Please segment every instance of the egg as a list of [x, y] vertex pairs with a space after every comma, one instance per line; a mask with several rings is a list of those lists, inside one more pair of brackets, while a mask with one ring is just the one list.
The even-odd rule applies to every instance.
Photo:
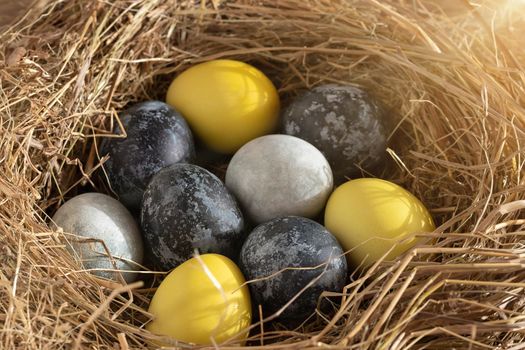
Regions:
[[[345, 284], [347, 272], [347, 264], [341, 247], [335, 237], [321, 225], [309, 219], [300, 217], [284, 217], [278, 218], [258, 226], [251, 232], [242, 247], [239, 262], [240, 267], [247, 280], [262, 279], [249, 284], [254, 305], [261, 305], [265, 317], [271, 316], [286, 304], [311, 282], [312, 286], [305, 290], [283, 313], [280, 317], [280, 321], [286, 325], [292, 326], [302, 321], [315, 311], [320, 296], [323, 291], [340, 292]], [[302, 268], [281, 271], [287, 268]]]
[[161, 169], [172, 164], [182, 162], [192, 162], [195, 156], [193, 136], [186, 122], [178, 112], [163, 102], [157, 101], [149, 101], [134, 105], [119, 115], [123, 130], [117, 123], [114, 131], [116, 135], [126, 131], [126, 138], [106, 138], [102, 146], [102, 154], [109, 154], [109, 159], [104, 164], [112, 189], [124, 205], [134, 212], [139, 210], [144, 190], [151, 177]]
[[251, 141], [242, 147], [232, 158], [227, 169], [225, 183], [239, 201], [244, 210], [255, 223], [262, 223], [277, 217], [291, 215], [307, 217], [311, 218], [316, 216], [323, 208], [332, 190], [333, 184], [332, 172], [327, 161], [320, 151], [306, 141], [287, 135], [266, 135]]
[[164, 270], [168, 270], [182, 263], [191, 257], [197, 249], [201, 254], [208, 253], [218, 253], [233, 258], [237, 256], [244, 237], [244, 219], [235, 199], [220, 180], [207, 170], [195, 165], [179, 163], [163, 169], [154, 176], [145, 191], [141, 211], [141, 223], [148, 253], [148, 258], [157, 266]]
[[251, 321], [251, 305], [248, 287], [244, 285], [245, 280], [240, 270], [231, 260], [224, 256], [216, 254], [205, 254], [190, 259], [173, 270], [162, 282], [156, 291], [152, 299], [148, 310], [154, 317], [153, 321], [147, 324], [146, 328], [155, 334], [168, 336], [180, 341], [202, 345], [210, 345], [226, 341], [233, 337], [241, 343], [246, 339]]
[[[83, 265], [85, 269], [93, 269], [93, 274], [108, 279], [119, 280], [118, 274], [121, 274], [126, 282], [133, 282], [138, 275], [132, 271], [138, 271], [143, 258], [143, 243], [139, 228], [129, 211], [119, 202], [110, 196], [98, 193], [86, 193], [74, 197], [64, 203], [56, 212], [52, 218], [53, 225], [62, 228], [65, 232], [74, 234], [89, 239], [98, 240], [91, 242], [84, 242], [72, 239], [68, 240], [68, 248]], [[109, 251], [112, 257], [107, 255], [104, 245]], [[122, 270], [117, 272], [107, 270]]]
[[326, 157], [332, 168], [335, 183], [340, 184], [346, 181], [346, 177], [355, 177], [361, 174], [360, 167], [369, 171], [375, 170], [384, 164], [386, 158], [387, 140], [391, 129], [386, 115], [379, 106], [378, 102], [367, 92], [357, 87], [341, 85], [330, 84], [316, 87], [298, 96], [291, 103], [283, 112], [281, 122], [281, 129], [283, 133], [301, 138], [309, 142], [320, 150]]
[[391, 260], [403, 253], [417, 243], [417, 238], [409, 238], [413, 233], [434, 231], [435, 227], [432, 217], [421, 201], [409, 192], [394, 183], [385, 180], [372, 178], [363, 178], [349, 181], [337, 188], [329, 198], [325, 211], [325, 225], [328, 230], [335, 235], [345, 250], [350, 250], [349, 256], [354, 264], [370, 265], [382, 257], [393, 247], [392, 252], [387, 255], [386, 259]]
[[210, 61], [193, 66], [175, 78], [168, 89], [166, 101], [182, 113], [197, 136], [209, 147], [215, 151], [230, 154], [252, 139], [270, 133], [276, 127], [279, 113], [279, 96], [272, 82], [260, 71], [254, 67], [243, 62], [222, 59]]

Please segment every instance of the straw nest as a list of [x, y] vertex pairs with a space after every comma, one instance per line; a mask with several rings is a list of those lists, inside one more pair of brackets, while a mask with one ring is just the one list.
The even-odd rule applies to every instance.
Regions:
[[97, 147], [117, 120], [117, 112], [132, 102], [162, 98], [173, 75], [198, 62], [227, 57], [247, 61], [263, 70], [277, 85], [284, 103], [300, 89], [331, 81], [364, 86], [385, 103], [396, 126], [389, 151], [392, 161], [390, 169], [379, 175], [403, 185], [424, 201], [440, 225], [434, 233], [422, 233], [428, 242], [395, 261], [378, 263], [364, 274], [353, 274], [342, 295], [341, 305], [330, 315], [314, 315], [307, 324], [296, 330], [271, 329], [267, 324], [255, 324], [250, 345], [267, 348], [428, 349], [479, 348], [523, 349], [525, 322], [524, 218], [523, 141], [525, 137], [525, 77], [521, 64], [525, 59], [520, 11], [504, 10], [496, 0], [472, 7], [466, 2], [458, 2], [460, 9], [441, 10], [430, 1], [260, 0], [219, 1], [121, 0], [110, 1], [52, 0], [37, 2], [22, 20], [2, 34], [0, 41], [0, 299], [0, 348], [69, 349], [114, 349], [153, 348], [148, 341], [158, 338], [143, 329], [149, 317], [146, 310], [155, 283], [127, 285], [100, 280], [82, 270], [65, 250], [66, 233], [49, 229], [49, 217], [66, 198], [83, 191], [109, 191], [102, 167], [105, 159]]

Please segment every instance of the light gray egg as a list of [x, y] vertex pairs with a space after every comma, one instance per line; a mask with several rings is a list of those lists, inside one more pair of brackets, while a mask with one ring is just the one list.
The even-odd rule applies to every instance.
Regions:
[[233, 157], [229, 164], [226, 175], [226, 185], [237, 198], [245, 211], [255, 223], [262, 223], [278, 217], [287, 216], [299, 216], [313, 218], [322, 210], [332, 190], [333, 184], [332, 171], [327, 161], [321, 152], [309, 143], [296, 137], [285, 135], [267, 135], [255, 139], [244, 145]]
[[[131, 271], [137, 271], [143, 259], [143, 243], [139, 228], [129, 211], [119, 202], [110, 196], [98, 193], [85, 193], [72, 198], [63, 204], [57, 211], [52, 219], [53, 223], [67, 232], [93, 240], [89, 242], [80, 238], [68, 238], [68, 248], [86, 269], [93, 269], [93, 274], [107, 279], [118, 280], [117, 273], [121, 273], [125, 281], [129, 283], [135, 280], [137, 274]], [[112, 258], [106, 254], [102, 241], [111, 254]], [[107, 270], [122, 270], [117, 272]]]

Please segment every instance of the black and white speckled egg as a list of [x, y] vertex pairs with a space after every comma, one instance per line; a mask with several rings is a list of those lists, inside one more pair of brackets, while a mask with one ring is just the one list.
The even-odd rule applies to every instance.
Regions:
[[[109, 154], [110, 158], [104, 165], [109, 177], [110, 184], [121, 202], [132, 211], [135, 212], [139, 210], [144, 190], [152, 176], [161, 169], [172, 164], [182, 162], [191, 162], [195, 156], [193, 136], [186, 122], [178, 112], [165, 103], [157, 101], [150, 101], [137, 104], [124, 112], [120, 116], [121, 122], [127, 134], [127, 138], [109, 138], [104, 141], [102, 154]], [[114, 132], [119, 135], [123, 130], [117, 125]]]
[[242, 214], [234, 198], [220, 180], [207, 170], [195, 165], [179, 163], [170, 166], [162, 170], [153, 176], [144, 193], [141, 211], [141, 223], [150, 260], [160, 268], [167, 270], [175, 267], [193, 256], [196, 249], [202, 254], [207, 253], [218, 253], [236, 259], [244, 237], [243, 233], [244, 223]]
[[323, 153], [329, 162], [333, 172], [335, 185], [343, 183], [347, 177], [357, 177], [360, 173], [359, 166], [366, 170], [374, 170], [384, 162], [386, 158], [387, 139], [390, 131], [389, 124], [384, 113], [376, 100], [365, 91], [356, 87], [330, 84], [316, 87], [294, 99], [290, 105], [284, 110], [282, 117], [281, 128], [284, 133], [301, 138], [311, 143]]
[[323, 291], [341, 291], [345, 284], [347, 272], [347, 264], [342, 249], [335, 237], [321, 225], [307, 218], [289, 216], [272, 220], [257, 227], [252, 231], [243, 245], [241, 251], [239, 265], [247, 281], [270, 276], [286, 268], [310, 268], [314, 269], [287, 270], [269, 278], [255, 282], [249, 284], [254, 305], [262, 305], [265, 318], [275, 313], [311, 282], [318, 278], [312, 286], [308, 289], [284, 311], [280, 318], [281, 322], [292, 325], [302, 321], [315, 310], [319, 297]]

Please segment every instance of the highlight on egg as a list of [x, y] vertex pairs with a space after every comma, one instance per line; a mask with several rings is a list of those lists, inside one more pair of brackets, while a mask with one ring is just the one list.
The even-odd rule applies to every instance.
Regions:
[[386, 256], [386, 260], [392, 260], [414, 246], [418, 240], [412, 234], [424, 232], [431, 232], [436, 228], [432, 217], [421, 201], [408, 191], [393, 183], [385, 180], [372, 178], [364, 178], [349, 181], [338, 187], [332, 194], [328, 200], [325, 211], [325, 227], [336, 236], [345, 251], [349, 251], [347, 256], [356, 265], [369, 265], [381, 258], [393, 247], [392, 251]]
[[228, 340], [233, 339], [242, 344], [248, 335], [248, 329], [251, 323], [251, 304], [249, 291], [243, 275], [235, 263], [226, 257], [218, 254], [204, 254], [190, 259], [173, 270], [162, 282], [155, 293], [151, 301], [148, 312], [154, 316], [153, 320], [145, 327], [155, 334], [168, 336], [176, 340], [194, 344], [205, 345], [219, 344]]

